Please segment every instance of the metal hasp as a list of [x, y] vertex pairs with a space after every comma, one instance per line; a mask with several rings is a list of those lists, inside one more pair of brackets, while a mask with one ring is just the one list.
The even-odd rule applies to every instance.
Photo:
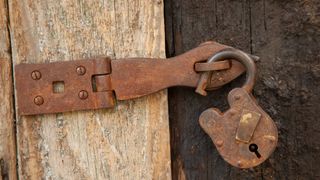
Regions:
[[240, 62], [228, 60], [212, 63], [205, 62], [210, 56], [222, 50], [230, 47], [214, 42], [207, 42], [181, 55], [169, 59], [145, 58], [134, 58], [111, 60], [108, 58], [104, 58], [37, 64], [20, 64], [15, 66], [15, 82], [17, 91], [18, 113], [21, 115], [29, 115], [64, 112], [89, 109], [108, 108], [113, 107], [116, 100], [125, 100], [144, 96], [172, 86], [180, 86], [197, 87], [198, 82], [202, 73], [208, 70], [217, 70], [210, 76], [210, 80], [207, 84], [207, 89], [215, 89], [233, 80], [243, 73], [244, 69]]
[[228, 96], [230, 109], [224, 113], [216, 109], [211, 108], [203, 112], [199, 119], [200, 124], [203, 129], [211, 138], [223, 158], [232, 165], [241, 168], [250, 168], [258, 165], [267, 159], [276, 147], [278, 136], [276, 126], [270, 117], [259, 106], [251, 93], [254, 85], [256, 74], [255, 64], [251, 56], [238, 50], [213, 42], [209, 42], [178, 56], [169, 59], [141, 58], [111, 60], [107, 58], [103, 58], [43, 64], [20, 64], [15, 67], [15, 76], [18, 101], [18, 111], [20, 115], [30, 115], [48, 113], [55, 113], [88, 109], [109, 108], [114, 106], [116, 100], [124, 100], [141, 97], [173, 86], [181, 86], [196, 87], [196, 92], [202, 95], [206, 95], [206, 90], [216, 89], [233, 80], [247, 70], [247, 78], [244, 85], [240, 88], [233, 89]]
[[[95, 59], [75, 61], [61, 62], [46, 64], [27, 64], [17, 65], [15, 68], [15, 75], [17, 94], [19, 115], [27, 115], [49, 113], [55, 113], [69, 111], [89, 109], [105, 108], [114, 107], [114, 99], [111, 84], [110, 74], [111, 72], [110, 59], [106, 58], [99, 59]], [[95, 83], [101, 81], [102, 77], [104, 81], [103, 83]], [[104, 84], [103, 89], [98, 85]]]

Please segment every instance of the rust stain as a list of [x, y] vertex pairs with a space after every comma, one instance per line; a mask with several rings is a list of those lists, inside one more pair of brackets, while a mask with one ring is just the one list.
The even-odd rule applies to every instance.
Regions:
[[243, 123], [249, 124], [247, 123], [249, 123], [249, 119], [253, 118], [252, 117], [252, 114], [250, 113], [246, 113], [248, 114], [244, 114], [241, 119], [240, 121]]

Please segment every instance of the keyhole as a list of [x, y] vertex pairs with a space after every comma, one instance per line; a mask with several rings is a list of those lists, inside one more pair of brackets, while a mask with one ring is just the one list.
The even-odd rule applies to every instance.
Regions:
[[258, 151], [258, 146], [255, 144], [250, 144], [249, 146], [249, 150], [254, 153], [255, 153], [255, 154], [257, 157], [258, 158], [262, 157], [261, 156], [259, 152]]

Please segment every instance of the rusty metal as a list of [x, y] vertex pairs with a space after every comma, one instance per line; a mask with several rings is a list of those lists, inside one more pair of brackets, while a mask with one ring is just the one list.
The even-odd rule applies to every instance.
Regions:
[[[196, 87], [200, 78], [200, 74], [194, 70], [194, 65], [197, 59], [189, 58], [189, 55], [184, 54], [167, 60], [161, 59], [123, 59], [111, 61], [112, 72], [111, 76], [112, 82], [112, 86], [118, 100], [125, 100], [139, 97], [147, 95], [172, 86], [181, 86]], [[212, 74], [212, 78], [208, 86], [210, 88], [220, 87], [236, 78], [244, 71], [243, 66], [239, 63], [232, 61], [231, 64], [231, 68], [222, 72], [217, 71]], [[194, 54], [199, 52], [193, 52]]]
[[[236, 138], [238, 140], [247, 143], [249, 143], [256, 128], [256, 127], [258, 124], [261, 117], [261, 114], [257, 112], [248, 110], [247, 109], [243, 109], [242, 114], [241, 113], [239, 124], [237, 129]], [[237, 98], [236, 99], [237, 101]], [[239, 98], [238, 99], [239, 101]]]
[[[240, 88], [236, 88], [231, 91], [228, 96], [228, 100], [230, 107], [227, 111], [223, 113], [219, 110], [214, 108], [210, 108], [202, 113], [199, 119], [200, 124], [204, 131], [209, 135], [223, 159], [232, 165], [241, 168], [250, 168], [258, 165], [265, 161], [271, 154], [274, 150], [277, 144], [278, 136], [276, 125], [266, 112], [263, 111], [259, 106], [251, 93], [254, 84], [256, 73], [256, 68], [252, 59], [243, 52], [236, 50], [225, 50], [214, 55], [208, 62], [213, 62], [227, 58], [232, 58], [242, 63], [247, 69], [247, 79], [244, 85]], [[207, 75], [203, 75], [199, 83], [199, 87], [205, 89], [205, 85], [208, 78], [206, 77], [209, 73]]]
[[[241, 63], [244, 65], [247, 70], [247, 78], [245, 83], [243, 87], [245, 89], [249, 92], [251, 92], [253, 88], [255, 81], [256, 67], [254, 61], [245, 53], [239, 50], [233, 49], [224, 49], [224, 50], [220, 52], [213, 55], [207, 62], [210, 63], [215, 62], [220, 60], [231, 59], [236, 59]], [[207, 87], [208, 81], [210, 81], [210, 77], [211, 77], [213, 72], [212, 71], [208, 71], [202, 74], [201, 75], [200, 80], [196, 89], [196, 92], [200, 94], [205, 96], [207, 94], [205, 90]], [[250, 59], [250, 61], [247, 60]]]
[[[15, 71], [19, 114], [27, 115], [62, 112], [89, 109], [106, 108], [113, 107], [115, 99], [119, 100], [123, 100], [135, 98], [147, 95], [172, 86], [183, 86], [196, 87], [203, 69], [212, 70], [220, 70], [213, 73], [206, 89], [215, 89], [231, 81], [244, 72], [244, 68], [239, 62], [232, 60], [226, 60], [221, 62], [211, 63], [203, 63], [213, 54], [229, 47], [215, 42], [208, 42], [181, 55], [167, 59], [138, 58], [111, 60], [107, 58], [103, 59], [95, 59], [64, 62], [57, 62], [46, 64], [21, 64], [16, 66]], [[65, 85], [63, 92], [56, 93], [53, 86], [55, 82], [60, 82]], [[27, 75], [31, 73], [31, 78]]]
[[39, 96], [36, 96], [34, 99], [34, 103], [39, 106], [43, 104], [44, 102], [44, 101], [43, 97]]
[[256, 68], [252, 58], [257, 58], [238, 50], [213, 42], [207, 42], [181, 55], [169, 59], [139, 58], [112, 60], [105, 58], [44, 64], [26, 64], [16, 65], [15, 74], [19, 115], [30, 115], [48, 113], [54, 113], [88, 109], [107, 108], [114, 107], [114, 100], [123, 100], [141, 97], [173, 86], [182, 86], [197, 87], [196, 92], [206, 96], [206, 90], [216, 89], [238, 77], [247, 69], [247, 79], [243, 87], [232, 90], [229, 94], [228, 99], [231, 108], [224, 113], [212, 108], [207, 110], [202, 113], [199, 120], [202, 128], [210, 136], [223, 158], [232, 165], [241, 168], [248, 168], [256, 166], [266, 160], [276, 147], [278, 137], [276, 126], [270, 117], [259, 107], [251, 93], [255, 82]]
[[31, 75], [32, 79], [35, 80], [39, 80], [41, 77], [41, 73], [37, 70], [36, 70], [32, 72]]
[[[232, 165], [241, 168], [250, 168], [258, 165], [265, 161], [272, 153], [277, 145], [278, 135], [276, 126], [273, 121], [257, 104], [254, 98], [247, 91], [242, 88], [236, 88], [230, 92], [228, 97], [230, 109], [223, 113], [216, 109], [212, 108], [207, 110], [202, 113], [199, 119], [200, 124], [204, 131], [209, 135], [216, 147], [219, 153], [223, 158], [225, 160]], [[239, 121], [241, 117], [241, 114], [244, 107], [250, 111], [260, 113], [261, 117], [249, 142], [240, 141], [236, 139], [236, 133], [239, 127]], [[258, 147], [258, 152], [261, 157], [257, 157], [256, 153], [250, 151], [249, 146], [255, 143]], [[241, 96], [238, 101], [235, 97], [236, 95]], [[220, 145], [222, 141], [224, 145]]]
[[78, 95], [80, 99], [84, 100], [88, 98], [88, 92], [85, 90], [81, 90]]
[[109, 75], [95, 75], [97, 76], [93, 76], [92, 81], [93, 79], [93, 87], [95, 92], [112, 91], [111, 76]]
[[83, 75], [87, 72], [86, 71], [85, 67], [81, 66], [78, 66], [76, 69], [77, 74], [79, 75]]
[[[92, 80], [94, 76], [101, 75], [106, 75], [111, 73], [110, 60], [111, 59], [106, 58], [102, 59], [96, 59], [62, 62], [58, 62], [47, 64], [23, 64], [15, 66], [15, 74], [17, 94], [18, 104], [18, 110], [20, 115], [28, 115], [48, 113], [54, 113], [88, 109], [109, 108], [114, 106], [114, 102], [113, 91], [93, 91], [93, 87]], [[63, 92], [59, 93], [55, 93], [53, 88], [54, 82], [63, 82], [64, 86]], [[41, 72], [41, 78], [35, 81], [29, 74], [35, 71], [35, 70]], [[85, 67], [86, 71], [83, 75], [79, 75], [76, 67], [81, 67]], [[88, 93], [83, 93], [84, 90]]]
[[[196, 87], [200, 78], [201, 73], [195, 71], [195, 64], [206, 60], [214, 54], [224, 49], [228, 49], [230, 47], [213, 42], [208, 42], [181, 55], [164, 60], [165, 59], [145, 59], [141, 58], [129, 59], [122, 59], [111, 61], [112, 72], [111, 76], [112, 80], [112, 86], [118, 100], [124, 100], [144, 96], [172, 86], [181, 86]], [[232, 60], [230, 69], [222, 71], [214, 71], [211, 76], [212, 77], [207, 86], [210, 89], [214, 89], [223, 85], [231, 81], [244, 72], [244, 69], [241, 63]]]
[[214, 71], [221, 70], [225, 70], [230, 68], [231, 66], [231, 64], [229, 60], [223, 60], [225, 61], [213, 62], [214, 63], [207, 62], [199, 63], [195, 63], [195, 71], [198, 72]]

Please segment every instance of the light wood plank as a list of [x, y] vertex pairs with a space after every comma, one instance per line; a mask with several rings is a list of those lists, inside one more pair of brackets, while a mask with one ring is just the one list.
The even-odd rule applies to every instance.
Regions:
[[[19, 175], [21, 179], [167, 179], [171, 179], [167, 99], [166, 92], [162, 92], [146, 97], [131, 101], [119, 102], [116, 108], [91, 111], [24, 117], [19, 117], [17, 124]], [[10, 18], [12, 26], [12, 32], [13, 60], [14, 64], [41, 62], [49, 62], [94, 57], [100, 55], [107, 55], [113, 58], [119, 58], [131, 56], [148, 57], [165, 57], [163, 10], [163, 2], [152, 0], [92, 0], [10, 0]]]
[[17, 179], [16, 174], [16, 157], [15, 134], [14, 121], [12, 83], [12, 71], [11, 60], [10, 45], [8, 13], [7, 2], [5, 1], [0, 1], [0, 104], [0, 166], [1, 171], [0, 175], [0, 179], [8, 179], [13, 180]]

